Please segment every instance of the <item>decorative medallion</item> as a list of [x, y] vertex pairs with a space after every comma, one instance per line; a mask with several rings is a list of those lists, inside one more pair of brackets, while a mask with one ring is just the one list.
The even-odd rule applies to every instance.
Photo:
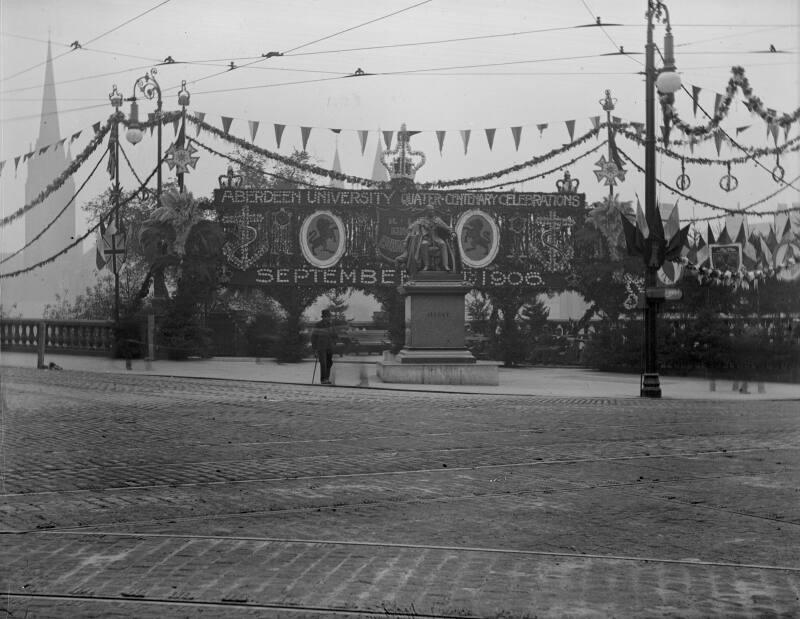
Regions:
[[575, 224], [575, 219], [569, 216], [560, 218], [555, 211], [550, 211], [547, 216], [537, 216], [534, 221], [533, 228], [533, 233], [529, 241], [530, 243], [529, 251], [549, 272], [568, 272], [571, 268], [571, 261], [574, 256], [573, 231]]
[[190, 144], [181, 148], [174, 143], [167, 149], [165, 158], [170, 170], [177, 168], [177, 173], [182, 174], [189, 173], [189, 167], [194, 168], [200, 157], [193, 156], [197, 150]]
[[730, 163], [727, 163], [727, 174], [720, 178], [719, 184], [720, 188], [727, 192], [734, 191], [738, 186], [739, 183], [738, 178], [731, 174]]
[[301, 227], [300, 234], [300, 244], [303, 255], [308, 262], [314, 266], [323, 269], [332, 267], [338, 263], [345, 251], [345, 229], [343, 221], [330, 211], [316, 211], [306, 218]]
[[462, 214], [455, 227], [459, 243], [463, 263], [467, 266], [473, 268], [483, 268], [492, 263], [498, 253], [500, 236], [498, 226], [491, 216], [480, 210], [469, 210]]
[[625, 180], [626, 171], [618, 166], [612, 161], [607, 161], [604, 154], [595, 164], [595, 165], [600, 167], [600, 170], [595, 170], [594, 172], [598, 181], [605, 180], [605, 184], [608, 186], [613, 186], [616, 184], [616, 180], [623, 181]]

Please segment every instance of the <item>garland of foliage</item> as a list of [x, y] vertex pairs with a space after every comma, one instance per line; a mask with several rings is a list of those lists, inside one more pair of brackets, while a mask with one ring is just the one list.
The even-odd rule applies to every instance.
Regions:
[[95, 173], [109, 151], [109, 149], [106, 149], [88, 176], [66, 204], [42, 230], [21, 248], [0, 260], [1, 265], [13, 258], [32, 245], [48, 231], [74, 201]]
[[[726, 166], [730, 164], [740, 164], [745, 163], [751, 159], [771, 155], [779, 155], [785, 152], [795, 152], [800, 150], [800, 135], [787, 141], [779, 147], [771, 148], [762, 148], [740, 147], [743, 151], [750, 153], [746, 156], [724, 160], [720, 159], [712, 159], [697, 157], [687, 157], [667, 148], [656, 145], [656, 150], [660, 153], [677, 160], [704, 165], [719, 165]], [[641, 146], [645, 146], [645, 141], [639, 135], [634, 132], [623, 130], [618, 133]]]
[[769, 125], [776, 124], [783, 128], [788, 128], [800, 118], [800, 107], [790, 114], [785, 113], [779, 116], [776, 111], [765, 107], [761, 99], [753, 94], [753, 91], [745, 74], [744, 67], [734, 65], [731, 69], [732, 76], [728, 82], [725, 95], [708, 124], [704, 125], [691, 126], [680, 118], [672, 103], [667, 102], [666, 96], [662, 96], [662, 102], [667, 119], [672, 119], [675, 126], [687, 135], [703, 136], [711, 133], [728, 114], [730, 110], [730, 106], [737, 89], [741, 89], [746, 101], [746, 105], [750, 111], [757, 114]]
[[593, 153], [602, 147], [607, 144], [608, 140], [604, 140], [596, 146], [567, 162], [549, 170], [535, 175], [520, 179], [485, 186], [477, 188], [471, 188], [465, 190], [467, 191], [483, 191], [508, 185], [517, 184], [524, 182], [541, 178], [562, 170]]
[[[156, 174], [159, 168], [158, 165], [144, 181], [130, 196], [111, 208], [106, 216], [101, 216], [97, 224], [89, 228], [85, 234], [77, 238], [70, 244], [55, 254], [31, 266], [11, 272], [0, 274], [0, 279], [18, 276], [51, 263], [64, 254], [81, 243], [97, 230], [103, 224], [104, 218], [111, 222], [111, 217], [117, 212], [118, 208], [126, 205], [130, 202], [138, 197], [139, 193]], [[159, 164], [163, 164], [164, 160], [163, 157]]]
[[[737, 209], [732, 209], [706, 202], [684, 193], [676, 188], [666, 183], [659, 178], [656, 179], [659, 184], [676, 194], [682, 197], [698, 204], [704, 206], [730, 214], [739, 214], [767, 201], [790, 186], [795, 182], [800, 180], [800, 175], [774, 192], [744, 207]], [[622, 149], [618, 149], [621, 155], [639, 171], [645, 174], [645, 170], [627, 155]], [[758, 215], [763, 215], [776, 214], [777, 212], [770, 212], [758, 213]], [[791, 210], [800, 210], [800, 209], [788, 209]]]
[[309, 187], [319, 187], [311, 183], [296, 179], [292, 179], [276, 174], [261, 170], [234, 156], [220, 152], [205, 144], [191, 137], [187, 137], [188, 141], [198, 146], [213, 155], [226, 159], [231, 162], [237, 164], [241, 167], [257, 172], [263, 175], [268, 176], [296, 184], [303, 185]]
[[336, 171], [323, 168], [319, 166], [301, 163], [250, 143], [242, 139], [224, 132], [189, 114], [187, 118], [198, 127], [241, 148], [257, 154], [261, 156], [318, 176], [324, 176], [334, 180], [338, 180], [369, 187], [384, 188], [389, 185], [384, 182], [379, 182], [364, 178], [344, 174]]
[[13, 213], [0, 220], [0, 226], [3, 226], [15, 220], [37, 205], [44, 201], [47, 197], [59, 189], [66, 181], [70, 177], [80, 168], [97, 148], [103, 140], [106, 134], [110, 131], [111, 127], [115, 120], [115, 115], [111, 115], [105, 125], [100, 128], [89, 143], [84, 149], [65, 170], [34, 198], [28, 203]]

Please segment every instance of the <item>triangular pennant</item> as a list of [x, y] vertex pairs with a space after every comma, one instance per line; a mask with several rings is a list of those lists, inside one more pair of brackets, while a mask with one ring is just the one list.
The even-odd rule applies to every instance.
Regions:
[[518, 151], [520, 143], [521, 136], [522, 130], [522, 126], [517, 126], [515, 127], [511, 127], [511, 130], [515, 145], [515, 149]]
[[337, 129], [331, 128], [330, 131], [331, 131], [338, 136], [341, 133], [341, 129]]
[[176, 118], [173, 122], [174, 135], [177, 136], [180, 126], [180, 118]]
[[697, 111], [699, 103], [699, 96], [701, 91], [701, 87], [697, 86], [692, 86], [693, 111], [694, 116], [697, 117]]
[[625, 238], [628, 255], [633, 256], [644, 256], [645, 247], [644, 238], [638, 226], [629, 220], [624, 213], [620, 213], [620, 217]]
[[50, 144], [39, 149], [38, 154], [40, 156], [46, 153], [50, 146]]
[[646, 218], [641, 206], [638, 196], [637, 197], [636, 224], [644, 239], [649, 238], [649, 226]]
[[248, 120], [249, 130], [250, 130], [251, 142], [254, 142], [260, 125], [260, 121]]
[[282, 136], [286, 125], [274, 123], [274, 129], [277, 147], [280, 148]]
[[368, 130], [358, 130], [358, 134], [361, 146], [361, 150], [362, 156], [364, 155], [366, 144], [368, 137]]
[[105, 246], [103, 238], [105, 234], [105, 228], [103, 224], [102, 218], [101, 218], [99, 227], [96, 231], [96, 267], [98, 271], [103, 269], [106, 264], [106, 260], [104, 252]]
[[58, 142], [56, 147], [63, 147], [65, 142], [67, 138], [63, 138]]
[[775, 145], [777, 146], [778, 139], [779, 133], [779, 127], [776, 123], [772, 123], [774, 124], [769, 125]]
[[613, 116], [611, 118], [613, 125], [617, 126], [622, 124], [622, 120], [621, 117]]
[[493, 129], [485, 129], [486, 136], [490, 151], [491, 151], [493, 147], [493, 143], [495, 135], [496, 129], [492, 128]]
[[680, 219], [678, 205], [676, 203], [671, 210], [667, 218], [665, 226], [665, 234], [668, 239], [670, 239], [676, 235], [680, 230]]
[[382, 133], [384, 141], [385, 144], [387, 149], [391, 149], [392, 140], [393, 136], [393, 131], [383, 131]]
[[231, 117], [221, 116], [221, 120], [223, 128], [224, 133], [228, 135], [230, 128], [232, 124], [233, 118]]
[[[204, 112], [195, 112], [195, 116], [200, 123], [204, 122], [204, 117], [205, 119], [206, 113]], [[201, 128], [199, 122], [196, 126], [196, 135], [200, 135], [199, 134]]]
[[466, 155], [467, 153], [468, 145], [471, 133], [471, 130], [462, 130], [460, 131], [462, 139], [462, 140], [464, 147], [464, 154]]
[[92, 127], [95, 133], [99, 133], [101, 126], [101, 122], [97, 122], [93, 124]]
[[715, 99], [714, 110], [714, 116], [717, 116], [719, 113], [720, 104], [721, 104], [723, 97], [720, 93], [716, 93]]
[[707, 245], [711, 245], [716, 243], [716, 239], [714, 234], [710, 222], [707, 226]]
[[389, 174], [382, 162], [383, 149], [381, 148], [380, 137], [376, 144], [376, 150], [373, 165], [371, 180], [377, 182], [385, 182], [389, 180]]
[[538, 124], [536, 125], [540, 133], [540, 137], [542, 136], [543, 132], [548, 126], [548, 124], [546, 123], [541, 123], [543, 124]]
[[599, 129], [600, 123], [600, 116], [592, 116], [594, 117], [590, 117], [590, 119], [592, 123], [592, 125], [595, 130]]
[[6, 163], [6, 161], [0, 161], [0, 176], [2, 173], [2, 171]]
[[307, 147], [308, 140], [312, 129], [311, 127], [307, 127], [301, 126], [301, 137], [302, 141], [303, 151], [306, 151]]
[[665, 146], [669, 146], [669, 140], [671, 127], [668, 125], [661, 125], [662, 139]]
[[575, 120], [567, 120], [565, 122], [570, 138], [570, 142], [574, 141], [574, 136]]
[[787, 124], [784, 127], [784, 141], [786, 141], [788, 140], [788, 136], [791, 129], [791, 125]]
[[753, 125], [744, 125], [746, 126], [737, 127], [735, 131], [737, 137], [740, 133], [741, 133], [745, 131]]
[[15, 171], [15, 175], [16, 174], [18, 167], [19, 161], [20, 163], [21, 156], [18, 156], [14, 158]]
[[721, 131], [718, 129], [714, 131], [713, 135], [717, 153], [719, 156], [720, 152], [721, 146], [723, 136]]
[[34, 154], [34, 152], [28, 152], [30, 153], [26, 153], [23, 158], [23, 162], [27, 162]]
[[443, 147], [444, 139], [445, 139], [446, 131], [442, 130], [437, 130], [436, 133], [437, 140], [439, 145], [440, 155], [441, 155]]
[[645, 125], [644, 123], [636, 122], [631, 123], [631, 124], [634, 128], [637, 134], [637, 136], [640, 136], [645, 133]]
[[72, 135], [70, 139], [70, 143], [74, 142], [75, 140], [79, 138], [82, 132], [83, 131], [78, 131]]

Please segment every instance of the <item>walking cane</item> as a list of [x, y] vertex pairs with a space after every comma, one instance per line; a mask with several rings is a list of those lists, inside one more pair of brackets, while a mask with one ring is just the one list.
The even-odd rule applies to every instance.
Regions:
[[314, 368], [312, 374], [312, 379], [311, 383], [313, 386], [315, 377], [317, 364], [318, 360], [317, 356], [315, 354], [315, 359]]

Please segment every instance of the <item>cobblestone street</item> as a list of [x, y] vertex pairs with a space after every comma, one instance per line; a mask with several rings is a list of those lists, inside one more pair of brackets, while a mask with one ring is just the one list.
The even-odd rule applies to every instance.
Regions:
[[5, 594], [0, 608], [12, 617], [327, 617], [332, 616], [517, 617], [800, 617], [800, 411], [797, 400], [722, 401], [513, 396], [398, 391], [67, 371], [53, 372], [3, 367], [2, 376], [2, 506], [0, 510], [0, 581]]

